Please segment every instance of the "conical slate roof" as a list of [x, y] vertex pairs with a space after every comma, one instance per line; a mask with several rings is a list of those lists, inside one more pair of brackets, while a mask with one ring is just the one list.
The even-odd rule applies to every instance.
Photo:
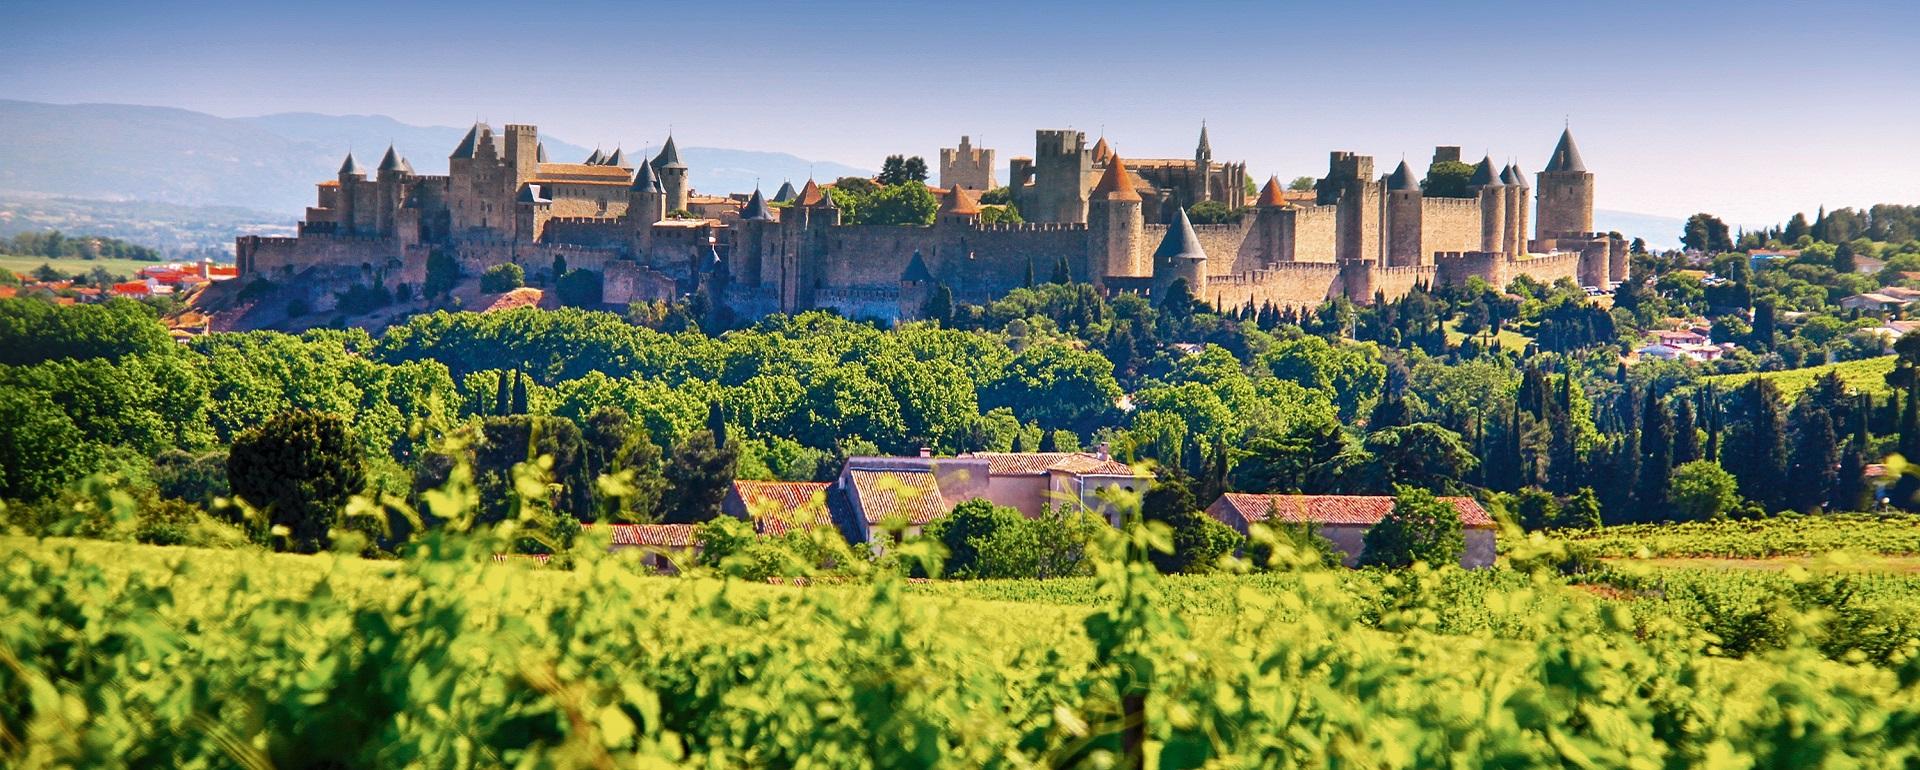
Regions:
[[402, 156], [400, 159], [400, 167], [402, 171], [410, 175], [415, 174], [415, 172], [410, 162], [406, 157]]
[[1512, 164], [1507, 164], [1501, 171], [1499, 178], [1502, 184], [1509, 186], [1519, 186], [1519, 176]]
[[1092, 199], [1114, 201], [1140, 201], [1141, 198], [1133, 184], [1131, 176], [1121, 157], [1114, 155], [1108, 164], [1102, 177], [1092, 192]]
[[770, 212], [760, 189], [756, 188], [742, 211], [741, 217], [742, 221], [773, 221], [774, 219]]
[[483, 123], [476, 122], [449, 157], [456, 158], [473, 158], [477, 156], [477, 150], [483, 130], [487, 128]]
[[1473, 175], [1469, 181], [1469, 186], [1488, 187], [1494, 187], [1503, 186], [1491, 163], [1490, 156], [1484, 158], [1476, 167]]
[[976, 200], [965, 188], [956, 184], [948, 190], [947, 194], [943, 196], [937, 213], [944, 214], [970, 216], [980, 215], [980, 210]]
[[1387, 186], [1390, 191], [1408, 191], [1419, 190], [1419, 185], [1406, 161], [1403, 159], [1387, 179]]
[[901, 282], [924, 283], [931, 282], [933, 278], [923, 259], [921, 251], [916, 249], [901, 277]]
[[646, 163], [641, 163], [636, 170], [635, 176], [630, 189], [635, 191], [648, 192], [659, 192], [663, 189], [654, 174], [652, 166]]
[[603, 159], [603, 165], [614, 166], [626, 166], [626, 161], [623, 152], [619, 147], [614, 152]]
[[397, 154], [391, 143], [378, 166], [378, 171], [382, 173], [401, 171], [403, 167]]
[[786, 203], [794, 200], [799, 195], [789, 181], [783, 181], [783, 183], [776, 193], [772, 200], [773, 203]]
[[536, 150], [536, 162], [540, 163], [544, 163], [548, 162], [548, 157], [543, 142], [537, 143]]
[[673, 137], [669, 136], [662, 150], [651, 163], [658, 169], [676, 168], [686, 168], [679, 155]]
[[1564, 131], [1544, 170], [1548, 172], [1585, 172], [1586, 168], [1568, 127]]
[[1514, 177], [1514, 186], [1524, 189], [1531, 187], [1527, 180], [1527, 174], [1515, 164], [1513, 165]]
[[582, 162], [587, 165], [601, 165], [604, 161], [605, 157], [600, 149], [597, 148]]
[[1184, 208], [1176, 208], [1178, 220], [1170, 226], [1166, 235], [1154, 253], [1155, 264], [1181, 259], [1196, 259], [1203, 260], [1207, 258]]
[[340, 168], [338, 174], [343, 175], [356, 174], [364, 176], [366, 172], [358, 163], [350, 151]]

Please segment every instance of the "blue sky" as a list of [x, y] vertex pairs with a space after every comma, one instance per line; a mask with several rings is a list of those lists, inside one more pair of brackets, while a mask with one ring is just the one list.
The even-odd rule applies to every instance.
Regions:
[[919, 3], [836, 0], [725, 3], [529, 2], [271, 4], [12, 0], [0, 5], [0, 97], [54, 102], [121, 102], [182, 107], [231, 117], [289, 111], [387, 114], [409, 123], [531, 122], [579, 144], [656, 144], [671, 126], [683, 144], [773, 150], [873, 167], [885, 153], [933, 154], [965, 132], [1005, 157], [1031, 153], [1035, 127], [1072, 127], [1105, 134], [1123, 156], [1187, 156], [1203, 118], [1210, 126], [1216, 159], [1245, 159], [1256, 175], [1319, 175], [1330, 149], [1372, 154], [1383, 173], [1404, 156], [1422, 166], [1436, 143], [1539, 169], [1566, 120], [1598, 178], [1600, 207], [1674, 216], [1707, 209], [1736, 222], [1776, 222], [1798, 209], [1920, 199], [1920, 3], [1655, 2], [1034, 2]]

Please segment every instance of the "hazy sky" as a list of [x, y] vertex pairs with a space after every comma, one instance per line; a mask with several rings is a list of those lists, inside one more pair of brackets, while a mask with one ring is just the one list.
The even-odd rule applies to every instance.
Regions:
[[1383, 174], [1404, 156], [1422, 168], [1434, 144], [1454, 144], [1538, 171], [1567, 120], [1598, 183], [1600, 208], [1673, 215], [1708, 209], [1738, 223], [1778, 222], [1795, 210], [1886, 202], [1920, 203], [1920, 2], [1675, 2], [1047, 2], [911, 3], [831, 0], [660, 4], [625, 2], [312, 3], [6, 0], [0, 11], [0, 97], [56, 102], [120, 102], [182, 107], [231, 117], [289, 111], [387, 114], [409, 123], [530, 122], [578, 144], [656, 144], [671, 125], [682, 144], [770, 150], [873, 167], [889, 152], [933, 155], [965, 132], [1006, 157], [1031, 153], [1034, 128], [1072, 127], [1105, 134], [1122, 155], [1187, 157], [1204, 117], [1218, 160], [1245, 159], [1255, 175], [1321, 175], [1330, 149], [1372, 154]]

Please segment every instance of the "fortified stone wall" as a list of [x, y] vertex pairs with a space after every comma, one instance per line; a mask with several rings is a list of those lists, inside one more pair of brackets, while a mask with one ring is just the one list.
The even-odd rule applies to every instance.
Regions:
[[570, 184], [562, 182], [542, 184], [542, 194], [552, 200], [552, 214], [555, 218], [614, 217], [625, 216], [628, 208], [627, 187], [620, 185], [592, 184]]
[[624, 249], [631, 240], [632, 233], [625, 218], [575, 217], [554, 216], [546, 221], [542, 236], [544, 241], [607, 249]]
[[671, 301], [679, 295], [677, 282], [664, 274], [627, 260], [616, 260], [605, 264], [603, 271], [602, 302], [617, 307], [638, 301]]
[[[1016, 225], [984, 225], [961, 229], [934, 228], [940, 237], [937, 250], [924, 251], [923, 258], [937, 279], [952, 288], [957, 298], [977, 303], [1004, 294], [1022, 286], [1030, 262], [1037, 280], [1046, 280], [1061, 257], [1067, 258], [1069, 271], [1076, 281], [1090, 281], [1094, 267], [1087, 252], [1089, 231], [1087, 225], [1039, 223]], [[896, 283], [912, 255], [910, 249], [891, 276]]]
[[1331, 262], [1311, 263], [1283, 263], [1247, 272], [1209, 278], [1206, 299], [1219, 303], [1223, 309], [1238, 309], [1249, 305], [1259, 307], [1271, 304], [1280, 307], [1313, 307], [1339, 293], [1341, 269]]
[[[1412, 291], [1415, 286], [1420, 284], [1433, 285], [1437, 275], [1437, 268], [1433, 265], [1374, 267], [1370, 272], [1370, 291], [1383, 294], [1388, 299], [1396, 299]], [[1370, 302], [1372, 296], [1353, 298], [1358, 302]]]
[[1337, 226], [1337, 206], [1313, 206], [1294, 207], [1294, 235], [1291, 258], [1285, 261], [1330, 263], [1335, 262]]
[[1423, 198], [1422, 203], [1422, 249], [1425, 253], [1478, 251], [1481, 245], [1482, 231], [1481, 205], [1477, 199], [1454, 198]]

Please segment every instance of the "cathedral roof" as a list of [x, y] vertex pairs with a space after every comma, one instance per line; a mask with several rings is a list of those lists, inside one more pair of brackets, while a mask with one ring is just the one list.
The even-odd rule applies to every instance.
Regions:
[[399, 171], [404, 170], [401, 162], [393, 146], [390, 144], [378, 167], [378, 171], [382, 173]]
[[1093, 163], [1105, 163], [1113, 154], [1112, 149], [1105, 138], [1101, 137], [1092, 149], [1091, 155]]
[[824, 198], [830, 203], [830, 199], [822, 192], [814, 180], [810, 178], [799, 192], [795, 202], [799, 206], [820, 206]]
[[939, 214], [946, 214], [968, 216], [976, 216], [980, 214], [980, 210], [974, 196], [962, 186], [956, 184], [949, 189], [947, 194], [943, 196], [939, 208]]
[[1206, 126], [1203, 120], [1203, 122], [1196, 151], [1198, 155], [1210, 157], [1212, 152]]
[[342, 175], [356, 174], [364, 176], [366, 172], [358, 163], [354, 156], [350, 152], [341, 166], [338, 173]]
[[798, 194], [789, 181], [784, 181], [771, 201], [775, 203], [786, 203], [792, 201], [798, 197]]
[[1276, 175], [1271, 177], [1261, 189], [1256, 205], [1260, 207], [1281, 207], [1287, 205]]
[[1570, 128], [1564, 130], [1554, 151], [1544, 170], [1548, 172], [1585, 172], [1586, 168], [1570, 132]]
[[773, 221], [774, 218], [768, 208], [767, 203], [760, 189], [756, 188], [741, 213], [741, 219], [747, 221]]
[[1396, 191], [1419, 190], [1419, 185], [1406, 161], [1403, 159], [1395, 170], [1387, 177], [1387, 186], [1389, 190]]
[[1114, 154], [1109, 162], [1103, 175], [1092, 192], [1092, 198], [1113, 201], [1140, 201], [1141, 198], [1135, 188], [1130, 174], [1122, 158]]
[[1203, 260], [1207, 258], [1184, 208], [1177, 208], [1177, 221], [1172, 224], [1153, 256], [1156, 264], [1181, 259], [1198, 259]]
[[626, 166], [626, 161], [623, 152], [619, 147], [614, 152], [603, 159], [603, 164], [610, 166]]
[[685, 165], [681, 160], [672, 136], [669, 136], [661, 152], [653, 159], [652, 164], [658, 169], [676, 168], [685, 169]]
[[1484, 158], [1476, 167], [1474, 173], [1468, 182], [1469, 186], [1488, 187], [1494, 187], [1503, 186], [1491, 163], [1490, 156]]
[[597, 148], [582, 162], [587, 165], [603, 165], [605, 157], [600, 149]]
[[483, 132], [490, 133], [490, 129], [483, 123], [476, 122], [453, 152], [450, 157], [455, 158], [476, 158]]
[[900, 281], [905, 282], [911, 282], [924, 283], [931, 282], [933, 278], [924, 261], [920, 250], [916, 249], [913, 254], [908, 265], [902, 275]]
[[641, 163], [636, 170], [634, 178], [630, 189], [637, 191], [650, 192], [662, 192], [662, 187], [654, 175], [652, 166], [647, 163]]

